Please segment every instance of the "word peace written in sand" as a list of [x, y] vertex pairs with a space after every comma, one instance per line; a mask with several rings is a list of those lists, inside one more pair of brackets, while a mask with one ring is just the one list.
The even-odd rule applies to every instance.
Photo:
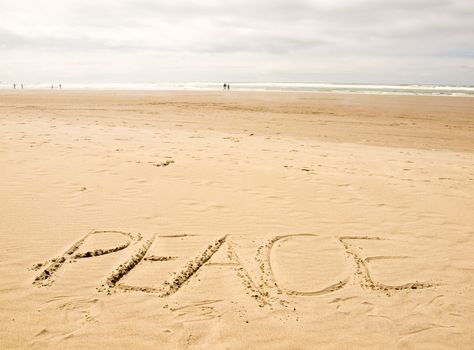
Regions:
[[[36, 269], [43, 268], [41, 272], [32, 283], [37, 286], [44, 286], [51, 285], [58, 270], [67, 262], [73, 262], [79, 259], [91, 258], [118, 252], [129, 247], [134, 247], [134, 252], [108, 275], [98, 290], [108, 292], [120, 290], [153, 293], [161, 297], [166, 297], [176, 292], [194, 276], [200, 269], [216, 265], [231, 268], [241, 280], [249, 294], [253, 298], [261, 305], [270, 304], [271, 300], [277, 300], [279, 295], [289, 295], [312, 296], [327, 294], [343, 288], [350, 281], [351, 275], [340, 281], [335, 281], [320, 289], [309, 291], [300, 291], [284, 287], [277, 278], [272, 265], [278, 262], [272, 254], [276, 244], [295, 237], [316, 237], [316, 234], [297, 234], [272, 237], [265, 245], [258, 247], [255, 259], [259, 265], [258, 279], [253, 278], [243, 265], [235, 249], [236, 243], [227, 235], [219, 238], [198, 254], [187, 261], [181, 270], [172, 272], [169, 277], [164, 279], [158, 287], [154, 286], [126, 284], [123, 277], [144, 268], [147, 263], [158, 264], [178, 259], [178, 256], [152, 255], [149, 248], [158, 240], [178, 240], [178, 246], [191, 237], [186, 235], [176, 235], [154, 236], [144, 242], [142, 235], [118, 231], [92, 231], [73, 244], [60, 256], [54, 258], [43, 264], [37, 264]], [[383, 241], [380, 237], [357, 236], [341, 236], [336, 238], [347, 257], [354, 261], [353, 276], [355, 281], [363, 288], [387, 293], [400, 290], [429, 288], [434, 285], [430, 283], [412, 282], [396, 286], [384, 284], [376, 280], [370, 273], [370, 261], [377, 259], [396, 259], [405, 257], [389, 256], [382, 256], [363, 257], [356, 248], [355, 242], [363, 240]], [[123, 238], [123, 242], [107, 249], [95, 249], [81, 252], [80, 248], [87, 240], [103, 235], [115, 235]], [[225, 262], [213, 263], [211, 258], [219, 252], [225, 256]], [[318, 250], [311, 253], [318, 254]]]

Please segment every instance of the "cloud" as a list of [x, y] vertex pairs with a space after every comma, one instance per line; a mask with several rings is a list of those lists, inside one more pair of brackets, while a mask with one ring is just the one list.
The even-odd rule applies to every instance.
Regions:
[[[207, 76], [222, 80], [230, 73], [240, 79], [262, 79], [277, 80], [322, 79], [332, 81], [352, 81], [397, 82], [410, 79], [414, 82], [436, 82], [474, 84], [474, 74], [465, 68], [473, 65], [474, 3], [470, 0], [401, 0], [397, 1], [375, 0], [229, 0], [225, 1], [211, 0], [162, 1], [146, 0], [71, 0], [67, 1], [49, 0], [0, 0], [0, 64], [8, 68], [8, 79], [25, 73], [22, 65], [56, 64], [49, 72], [51, 76], [66, 75], [71, 79], [138, 79], [196, 80]], [[49, 73], [46, 69], [28, 71], [32, 79], [38, 79]], [[113, 65], [102, 67], [101, 62], [114, 61]], [[77, 78], [68, 73], [72, 68], [77, 72]], [[138, 65], [140, 69], [126, 69]]]

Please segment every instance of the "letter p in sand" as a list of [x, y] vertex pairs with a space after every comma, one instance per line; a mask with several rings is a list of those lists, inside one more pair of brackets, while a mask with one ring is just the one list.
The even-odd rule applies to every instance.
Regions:
[[[135, 243], [142, 239], [141, 234], [135, 234], [118, 231], [95, 231], [95, 230], [86, 234], [79, 240], [73, 244], [61, 255], [50, 260], [43, 265], [43, 271], [37, 276], [33, 282], [34, 285], [43, 286], [51, 285], [53, 282], [53, 276], [61, 267], [65, 262], [83, 258], [88, 258], [113, 253], [127, 248], [131, 243]], [[95, 249], [84, 251], [80, 251], [81, 246], [90, 238], [97, 238], [98, 235], [103, 235], [105, 234], [120, 235], [126, 238], [124, 242], [108, 248], [100, 249]]]

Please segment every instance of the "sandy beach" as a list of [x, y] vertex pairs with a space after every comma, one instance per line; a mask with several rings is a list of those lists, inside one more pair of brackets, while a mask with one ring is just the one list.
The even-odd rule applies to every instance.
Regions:
[[214, 92], [74, 91], [53, 89], [44, 91], [0, 90], [0, 312], [0, 349], [444, 349], [474, 349], [474, 98], [468, 97], [218, 91]]

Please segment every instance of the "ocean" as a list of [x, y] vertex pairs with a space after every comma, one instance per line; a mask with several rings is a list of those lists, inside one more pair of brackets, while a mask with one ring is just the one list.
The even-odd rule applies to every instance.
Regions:
[[[271, 91], [294, 92], [326, 92], [349, 93], [379, 94], [433, 95], [462, 96], [474, 96], [474, 86], [429, 85], [406, 85], [372, 84], [312, 83], [284, 82], [229, 82], [231, 90], [244, 91]], [[166, 90], [209, 91], [222, 90], [223, 82], [196, 82], [174, 83], [70, 83], [61, 83], [63, 89], [96, 90]], [[34, 84], [24, 84], [24, 89], [51, 89], [51, 83], [47, 84], [43, 83], [36, 83]], [[13, 83], [0, 83], [0, 89], [13, 89]], [[53, 85], [53, 88], [59, 88], [59, 82]], [[17, 89], [21, 86], [17, 83]]]

